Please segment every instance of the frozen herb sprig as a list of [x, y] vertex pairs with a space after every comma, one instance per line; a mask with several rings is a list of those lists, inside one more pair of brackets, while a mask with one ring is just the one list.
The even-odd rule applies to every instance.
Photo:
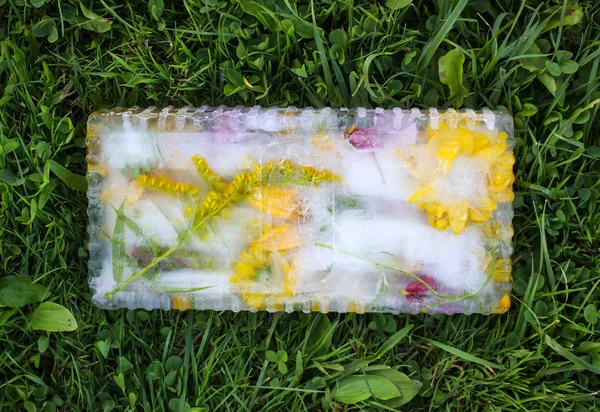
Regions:
[[[490, 281], [494, 272], [494, 265], [488, 271], [485, 281], [473, 292], [457, 296], [455, 295], [446, 295], [438, 293], [427, 281], [412, 273], [401, 269], [397, 267], [386, 264], [367, 257], [336, 249], [337, 252], [368, 262], [372, 263], [378, 267], [401, 273], [422, 284], [433, 296], [450, 302], [466, 300], [476, 296]], [[314, 245], [324, 248], [333, 250], [334, 248], [330, 245], [319, 243]]]
[[[121, 282], [112, 291], [105, 293], [105, 299], [122, 290], [130, 283], [146, 276], [155, 268], [170, 257], [193, 233], [198, 233], [212, 219], [228, 208], [235, 202], [240, 200], [246, 195], [250, 194], [255, 187], [276, 182], [283, 185], [298, 184], [316, 185], [329, 181], [340, 181], [339, 176], [327, 170], [320, 170], [310, 166], [297, 166], [288, 160], [279, 162], [268, 162], [263, 165], [256, 164], [248, 171], [240, 173], [229, 183], [224, 186], [218, 185], [211, 189], [198, 207], [190, 209], [190, 227], [178, 235], [177, 243], [155, 258], [145, 267], [127, 279]], [[173, 190], [179, 194], [182, 187], [177, 184], [169, 186], [165, 183], [161, 186], [155, 181], [141, 179], [146, 183], [150, 182], [158, 188]], [[197, 165], [200, 158], [194, 157]]]

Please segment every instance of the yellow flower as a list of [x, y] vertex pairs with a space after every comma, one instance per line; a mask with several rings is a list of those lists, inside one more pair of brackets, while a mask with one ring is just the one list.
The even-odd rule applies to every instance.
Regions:
[[88, 163], [88, 165], [87, 169], [88, 173], [97, 173], [104, 177], [108, 175], [109, 171], [109, 170], [106, 164], [102, 163], [96, 164]]
[[330, 305], [329, 301], [325, 301], [321, 302], [317, 301], [312, 301], [311, 304], [311, 311], [313, 312], [317, 312], [328, 313], [330, 309]]
[[250, 284], [255, 282], [258, 272], [264, 269], [268, 261], [268, 257], [266, 253], [259, 249], [252, 246], [249, 250], [242, 252], [235, 266], [235, 273], [229, 278], [230, 283], [243, 284]]
[[127, 197], [127, 204], [132, 205], [138, 201], [144, 193], [145, 189], [135, 181], [132, 181], [129, 187], [129, 193]]
[[223, 189], [223, 183], [222, 178], [211, 169], [208, 165], [205, 159], [195, 154], [192, 158], [198, 172], [205, 182], [209, 187], [214, 187], [219, 189]]
[[514, 230], [512, 225], [504, 225], [499, 222], [492, 222], [483, 226], [483, 233], [487, 236], [492, 237], [496, 237], [502, 239], [511, 239], [514, 234]]
[[[427, 134], [429, 138], [425, 152], [413, 151], [413, 158], [405, 160], [411, 169], [422, 169], [413, 171], [414, 175], [426, 183], [409, 198], [408, 203], [417, 205], [419, 209], [426, 211], [430, 225], [439, 230], [451, 229], [455, 235], [459, 234], [471, 223], [483, 223], [490, 220], [498, 203], [513, 202], [514, 196], [511, 185], [514, 181], [513, 166], [515, 159], [508, 147], [507, 134], [503, 132], [488, 131], [480, 132], [474, 131], [460, 124], [452, 129], [442, 118], [437, 129], [429, 128]], [[482, 165], [485, 178], [485, 192], [479, 193], [475, 199], [459, 198], [449, 201], [447, 195], [439, 189], [441, 180], [452, 171], [452, 167], [459, 156], [467, 156]], [[427, 159], [433, 152], [440, 166], [440, 171], [431, 170], [431, 164]], [[423, 159], [423, 164], [419, 164], [419, 159]]]
[[321, 131], [316, 135], [312, 136], [311, 142], [317, 149], [317, 150], [325, 152], [329, 152], [333, 151], [335, 147], [335, 143], [325, 132]]
[[189, 298], [185, 296], [177, 295], [172, 298], [172, 309], [176, 310], [185, 311], [190, 309], [191, 307]]
[[492, 313], [497, 314], [501, 314], [506, 312], [510, 309], [511, 300], [509, 295], [503, 295], [500, 299], [496, 306], [492, 309]]
[[258, 239], [253, 242], [253, 247], [256, 248], [267, 251], [279, 251], [299, 247], [304, 243], [295, 223], [287, 223], [273, 228]]
[[493, 280], [497, 283], [501, 283], [510, 282], [511, 278], [511, 265], [510, 260], [506, 261], [502, 259], [498, 259], [494, 267], [494, 271], [492, 276]]
[[366, 309], [366, 305], [363, 303], [357, 302], [353, 300], [352, 299], [349, 303], [348, 312], [351, 313], [357, 313], [361, 314], [365, 313]]
[[254, 189], [248, 197], [248, 203], [257, 209], [272, 216], [277, 217], [294, 219], [298, 217], [298, 212], [299, 206], [295, 190], [271, 186], [262, 186]]
[[266, 298], [266, 294], [255, 293], [243, 292], [242, 294], [242, 298], [244, 302], [248, 305], [256, 308], [260, 310], [264, 308], [264, 302]]
[[[297, 272], [294, 264], [289, 262], [282, 251], [300, 246], [303, 242], [300, 237], [295, 224], [284, 224], [271, 229], [253, 243], [248, 250], [242, 252], [235, 266], [234, 273], [229, 279], [230, 283], [237, 285], [245, 303], [258, 309], [264, 309], [265, 299], [270, 298], [274, 303], [270, 306], [278, 310], [284, 308], [281, 304], [286, 297], [294, 296], [297, 280]], [[259, 275], [264, 273], [269, 273], [269, 292], [261, 293], [255, 293], [255, 286], [260, 284]]]
[[157, 176], [150, 176], [141, 172], [136, 179], [137, 183], [144, 188], [161, 191], [168, 194], [175, 195], [186, 195], [195, 196], [200, 193], [200, 189], [192, 184], [175, 182], [165, 176], [155, 175]]

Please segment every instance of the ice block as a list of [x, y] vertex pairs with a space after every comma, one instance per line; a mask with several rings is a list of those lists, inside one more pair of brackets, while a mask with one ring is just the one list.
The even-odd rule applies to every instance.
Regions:
[[510, 307], [514, 163], [512, 118], [508, 113], [466, 110], [338, 109], [188, 107], [180, 108], [115, 109], [92, 113], [87, 124], [89, 217], [90, 285], [94, 303], [105, 309], [125, 308], [349, 312], [430, 313], [503, 313]]

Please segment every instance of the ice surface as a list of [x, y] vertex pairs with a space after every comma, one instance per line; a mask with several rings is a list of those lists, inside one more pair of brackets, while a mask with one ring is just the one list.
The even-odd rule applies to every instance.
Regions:
[[88, 171], [90, 207], [90, 281], [94, 302], [103, 307], [244, 310], [467, 313], [502, 313], [509, 306], [512, 204], [512, 120], [508, 114], [493, 112], [381, 109], [335, 110], [189, 107], [181, 109], [114, 110], [93, 114], [88, 121]]

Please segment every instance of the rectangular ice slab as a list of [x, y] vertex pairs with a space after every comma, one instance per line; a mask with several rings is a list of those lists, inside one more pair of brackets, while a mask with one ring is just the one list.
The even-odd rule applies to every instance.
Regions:
[[363, 109], [202, 108], [122, 109], [95, 113], [88, 119], [87, 140], [88, 147], [90, 283], [94, 302], [104, 308], [136, 308], [348, 312], [503, 313], [510, 306], [513, 180], [513, 127], [510, 115], [486, 110], [475, 112]]

